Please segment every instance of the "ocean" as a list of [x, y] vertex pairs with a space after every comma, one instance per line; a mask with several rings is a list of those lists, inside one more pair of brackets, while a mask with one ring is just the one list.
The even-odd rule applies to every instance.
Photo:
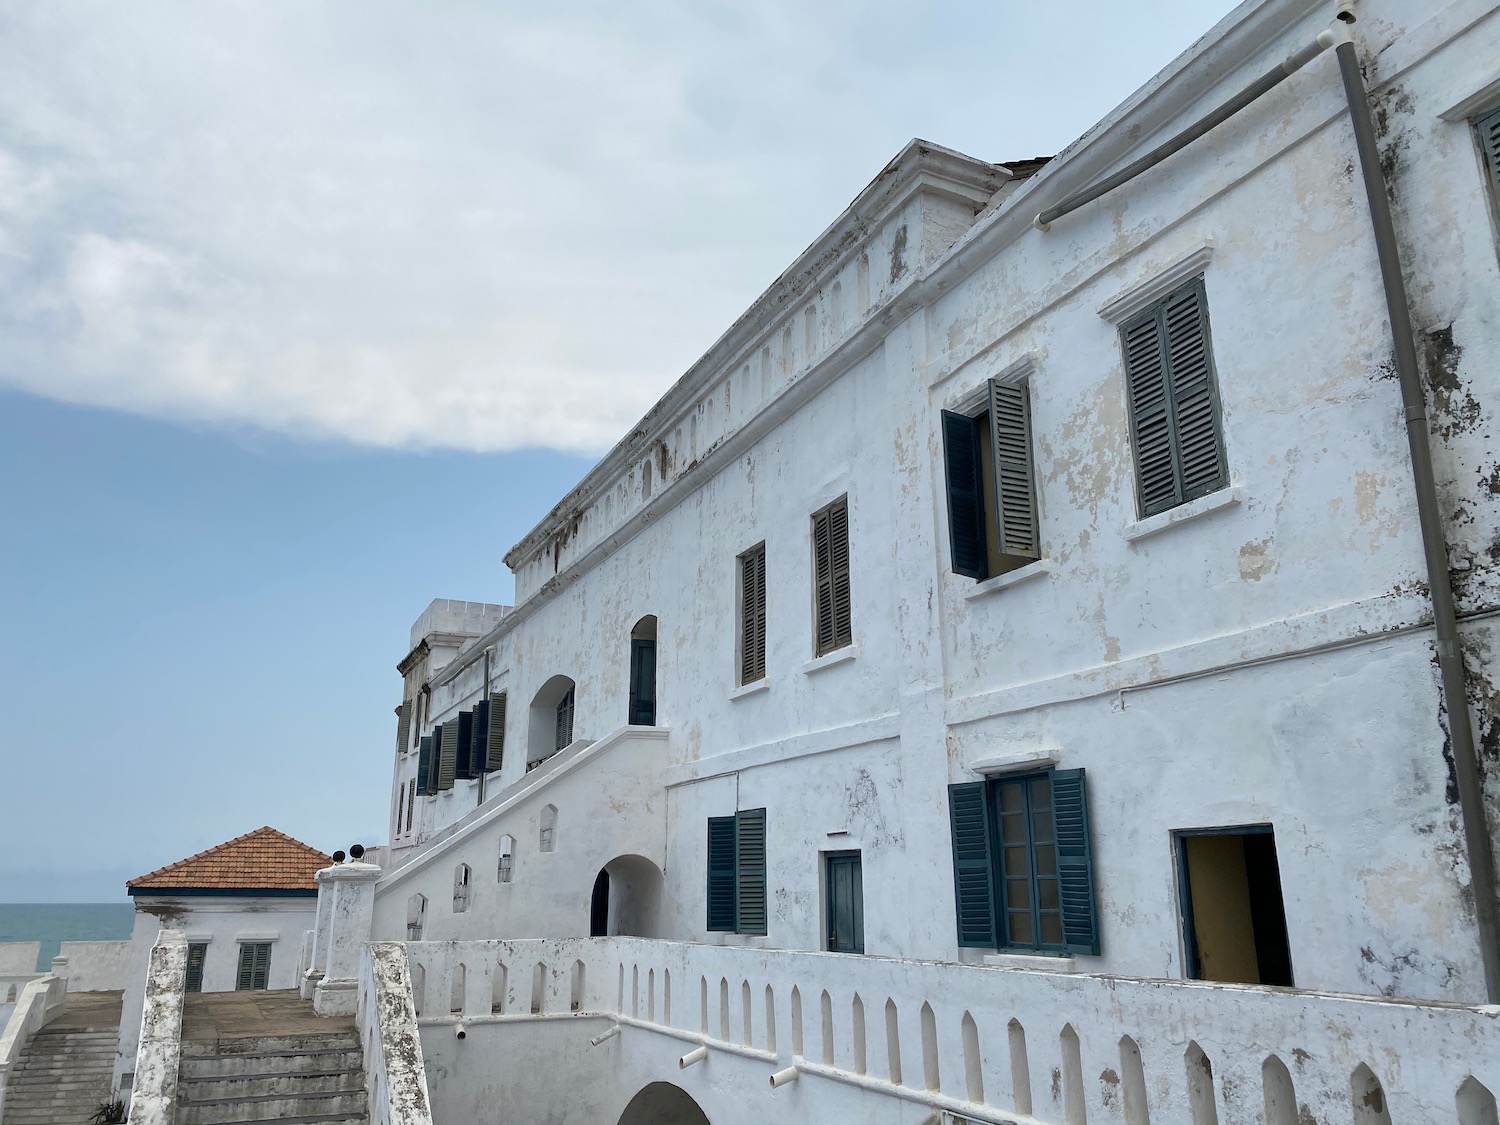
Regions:
[[0, 903], [0, 942], [41, 941], [37, 971], [47, 971], [62, 941], [123, 939], [130, 937], [134, 922], [134, 908], [131, 902], [124, 903], [40, 904]]

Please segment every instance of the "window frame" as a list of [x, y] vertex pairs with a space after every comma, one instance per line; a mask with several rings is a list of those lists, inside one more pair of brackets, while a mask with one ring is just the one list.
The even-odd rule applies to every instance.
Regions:
[[[239, 957], [236, 975], [236, 991], [260, 991], [269, 989], [269, 969], [274, 943], [267, 941], [240, 941], [239, 946]], [[257, 968], [256, 961], [261, 957], [258, 951], [264, 949], [264, 963]], [[247, 953], [250, 958], [250, 965], [246, 964]], [[246, 978], [248, 972], [248, 983], [241, 984]], [[258, 978], [260, 984], [255, 983]]]
[[[1051, 780], [1052, 769], [1006, 774], [985, 779], [985, 796], [991, 807], [992, 851], [994, 858], [996, 897], [996, 934], [1000, 949], [1026, 953], [1067, 954], [1068, 947], [1063, 929], [1060, 874], [1058, 870], [1057, 843]], [[1049, 875], [1039, 872], [1033, 792], [1033, 783], [1044, 780], [1048, 782], [1048, 804], [1046, 815], [1053, 820], [1052, 838], [1042, 844], [1051, 847], [1053, 872]], [[1008, 844], [1004, 838], [1002, 791], [1011, 786], [1018, 787], [1022, 795], [1025, 838], [1023, 844]], [[1005, 858], [1006, 849], [1023, 847], [1027, 862], [1028, 908], [1012, 907], [1008, 887], [1017, 878], [1008, 873]], [[1028, 909], [1035, 941], [1022, 943], [1013, 937], [1011, 915], [1023, 909]], [[1040, 901], [1040, 882], [1045, 878], [1057, 883], [1058, 901], [1056, 909], [1043, 911]], [[1060, 940], [1050, 943], [1043, 940], [1042, 913], [1055, 914]]]
[[[949, 569], [955, 574], [982, 582], [1028, 565], [1041, 558], [1040, 518], [1031, 399], [1032, 364], [1027, 360], [980, 385], [951, 408], [942, 410], [943, 476], [949, 535]], [[975, 521], [960, 519], [962, 503], [975, 505], [980, 544], [961, 543], [961, 525]], [[997, 420], [1003, 412], [1011, 416], [1010, 434], [1004, 437]], [[1024, 494], [1025, 508], [1018, 512], [1004, 498]], [[967, 479], [958, 479], [966, 451], [970, 461]], [[965, 562], [966, 549], [979, 552], [972, 563]], [[967, 451], [958, 445], [961, 437], [970, 445]], [[1004, 448], [1019, 442], [1021, 449]]]
[[[754, 936], [766, 936], [768, 932], [768, 815], [766, 807], [738, 810], [732, 815], [707, 818], [706, 878], [706, 931], [711, 932], [729, 932]], [[732, 890], [732, 919], [716, 918], [714, 913], [716, 884], [720, 895], [726, 888], [725, 879]], [[732, 841], [732, 856], [719, 855], [716, 863], [715, 827]], [[755, 843], [758, 836], [758, 851], [746, 852], [746, 845]]]
[[[765, 539], [737, 554], [735, 563], [736, 575], [736, 684], [743, 686], [764, 681], [768, 674], [768, 585], [766, 569], [767, 553]], [[746, 647], [750, 640], [745, 633], [749, 612], [746, 602], [749, 584], [746, 579], [747, 562], [753, 558], [758, 558], [755, 607], [757, 620], [755, 640], [758, 644], [757, 659], [747, 662]]]

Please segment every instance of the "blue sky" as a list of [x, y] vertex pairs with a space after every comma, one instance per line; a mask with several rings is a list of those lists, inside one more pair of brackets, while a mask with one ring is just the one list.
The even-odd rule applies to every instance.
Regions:
[[1077, 0], [1066, 8], [1016, 0], [904, 4], [889, 0], [654, 0], [543, 5], [331, 0], [106, 3], [101, 0], [16, 0], [0, 9], [0, 667], [12, 718], [0, 728], [0, 901], [92, 901], [119, 897], [124, 879], [267, 822], [326, 849], [383, 839], [400, 660], [411, 621], [434, 596], [505, 602], [513, 587], [500, 558], [913, 135], [997, 161], [1054, 153], [1084, 131], [1229, 11], [1230, 0]]

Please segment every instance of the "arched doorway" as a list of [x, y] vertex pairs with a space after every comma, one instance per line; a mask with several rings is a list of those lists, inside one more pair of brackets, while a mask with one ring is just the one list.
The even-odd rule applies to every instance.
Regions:
[[647, 615], [635, 624], [631, 636], [629, 710], [629, 725], [655, 726], [657, 721], [656, 692], [656, 661], [657, 617]]
[[534, 697], [529, 709], [527, 753], [527, 770], [531, 769], [574, 742], [575, 683], [570, 677], [557, 675], [548, 679]]
[[678, 1086], [664, 1082], [654, 1082], [642, 1088], [630, 1101], [619, 1119], [618, 1125], [710, 1125], [709, 1119], [693, 1098]]
[[656, 937], [662, 896], [663, 877], [659, 868], [650, 860], [638, 855], [627, 855], [614, 858], [599, 871], [594, 884], [590, 902], [590, 936], [617, 936]]

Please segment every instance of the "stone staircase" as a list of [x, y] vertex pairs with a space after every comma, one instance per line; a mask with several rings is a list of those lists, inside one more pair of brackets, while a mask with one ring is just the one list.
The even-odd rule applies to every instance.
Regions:
[[319, 1019], [295, 993], [241, 992], [189, 995], [184, 1007], [184, 1029], [180, 1058], [176, 1125], [248, 1125], [273, 1122], [366, 1125], [368, 1117], [362, 1049], [351, 1019]]
[[100, 1104], [109, 1100], [119, 1026], [105, 1028], [50, 1026], [42, 1027], [24, 1047], [6, 1086], [2, 1125], [87, 1125]]

